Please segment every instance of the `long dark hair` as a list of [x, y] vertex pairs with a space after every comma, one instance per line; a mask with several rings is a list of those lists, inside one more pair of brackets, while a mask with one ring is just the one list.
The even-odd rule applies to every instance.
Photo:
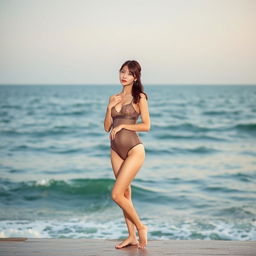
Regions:
[[127, 60], [127, 61], [123, 63], [119, 71], [120, 72], [124, 66], [127, 66], [132, 75], [138, 80], [134, 81], [132, 89], [132, 95], [134, 99], [134, 102], [135, 104], [139, 102], [140, 98], [140, 93], [143, 93], [146, 97], [147, 101], [148, 100], [148, 96], [147, 95], [144, 91], [144, 88], [141, 82], [141, 67], [139, 63], [137, 61], [133, 60]]

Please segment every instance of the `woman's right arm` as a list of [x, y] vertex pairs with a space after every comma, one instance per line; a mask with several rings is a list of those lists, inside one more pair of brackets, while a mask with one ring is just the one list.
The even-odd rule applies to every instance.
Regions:
[[108, 104], [105, 117], [104, 124], [104, 128], [106, 132], [109, 132], [111, 128], [113, 120], [111, 116], [111, 108], [109, 104]]
[[118, 95], [113, 95], [109, 97], [109, 101], [106, 112], [104, 123], [104, 128], [106, 132], [109, 132], [111, 128], [113, 120], [111, 116], [111, 110], [113, 106], [114, 106], [121, 101], [121, 96], [117, 94]]

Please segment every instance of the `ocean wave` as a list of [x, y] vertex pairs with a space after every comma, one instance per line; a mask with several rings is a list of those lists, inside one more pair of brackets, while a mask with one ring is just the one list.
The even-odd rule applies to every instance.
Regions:
[[254, 218], [256, 214], [248, 209], [243, 208], [245, 207], [240, 207], [230, 206], [232, 207], [228, 207], [219, 209], [215, 209], [214, 211], [214, 215], [217, 216], [229, 216], [231, 215], [236, 218], [242, 218], [240, 219], [249, 218]]
[[1, 132], [3, 135], [10, 136], [29, 136], [37, 138], [40, 137], [48, 137], [62, 135], [67, 135], [74, 134], [75, 130], [71, 128], [69, 129], [60, 128], [62, 129], [56, 128], [50, 128], [52, 129], [46, 128], [41, 128], [40, 127], [41, 131], [36, 130], [35, 128], [31, 129], [27, 128], [29, 129], [21, 129], [17, 130], [11, 129], [2, 130]]
[[[98, 216], [94, 214], [91, 218], [87, 216], [82, 216], [62, 218], [54, 218], [46, 221], [42, 220], [26, 220], [22, 218], [19, 220], [4, 220], [0, 222], [0, 237], [11, 237], [46, 238], [75, 238], [108, 239], [122, 239], [126, 238], [124, 231], [125, 227], [123, 218], [114, 218], [113, 215], [109, 216]], [[148, 239], [153, 240], [193, 240], [197, 239], [204, 240], [232, 240], [247, 241], [256, 239], [256, 230], [255, 219], [239, 219], [234, 221], [227, 217], [223, 218], [222, 216], [213, 218], [209, 216], [204, 217], [187, 216], [183, 215], [177, 216], [169, 215], [163, 215], [161, 218], [157, 216], [155, 218], [143, 220], [149, 229], [148, 235]], [[240, 209], [231, 208], [226, 210], [228, 215], [236, 212], [240, 212]]]
[[256, 132], [256, 123], [245, 123], [243, 124], [238, 124], [233, 127], [237, 129], [239, 129], [237, 130], [252, 132]]
[[47, 115], [52, 116], [83, 116], [88, 114], [89, 112], [90, 114], [90, 111], [85, 109], [81, 110], [77, 110], [69, 111], [55, 112], [51, 112], [47, 113]]
[[[111, 200], [111, 193], [115, 180], [113, 179], [88, 179], [83, 179], [60, 180], [52, 179], [44, 179], [40, 181], [29, 181], [13, 182], [5, 179], [0, 179], [0, 197], [3, 203], [14, 203], [21, 200], [29, 201], [44, 200], [56, 202], [57, 201], [65, 201], [68, 205], [75, 199], [80, 201], [93, 200], [100, 204], [106, 200]], [[132, 185], [132, 189], [135, 199], [142, 200], [160, 198], [160, 201], [166, 200], [166, 196], [158, 192], [151, 189], [136, 185]]]
[[195, 124], [187, 122], [186, 123], [169, 125], [170, 124], [162, 125], [156, 124], [152, 125], [152, 132], [159, 133], [165, 131], [182, 131], [198, 133], [201, 132], [224, 132], [228, 131], [237, 130], [242, 132], [246, 132], [255, 134], [256, 130], [256, 123], [245, 123], [229, 125], [218, 126], [209, 126], [209, 127]]
[[197, 146], [199, 147], [189, 148], [174, 147], [166, 148], [156, 148], [158, 149], [148, 147], [145, 149], [147, 153], [155, 155], [172, 154], [187, 154], [194, 153], [199, 154], [214, 153], [219, 152], [219, 150], [212, 148], [204, 146]]
[[221, 141], [226, 141], [227, 139], [215, 137], [216, 136], [203, 135], [205, 134], [199, 135], [195, 134], [191, 135], [171, 134], [165, 133], [160, 134], [152, 135], [158, 139], [166, 140], [167, 139], [172, 139], [179, 140], [177, 139], [192, 140], [196, 140], [196, 141], [200, 140], [204, 140]]
[[222, 180], [223, 179], [229, 179], [227, 180], [233, 179], [238, 181], [247, 182], [254, 182], [254, 179], [256, 179], [256, 172], [247, 172], [241, 173], [243, 172], [239, 172], [235, 173], [225, 173], [217, 175], [210, 176], [213, 178], [218, 178]]
[[198, 132], [215, 131], [225, 130], [229, 128], [225, 127], [216, 127], [212, 126], [208, 127], [204, 126], [200, 126], [192, 123], [186, 122], [187, 123], [168, 125], [160, 125], [156, 124], [152, 125], [152, 131], [156, 130], [161, 131], [170, 130], [174, 130], [181, 131], [181, 130], [185, 131]]
[[[255, 241], [256, 235], [255, 217], [244, 219], [240, 218], [233, 220], [229, 218], [235, 213], [238, 217], [244, 215], [242, 208], [230, 207], [219, 212], [220, 217], [201, 216], [197, 217], [190, 214], [180, 214], [179, 216], [164, 214], [160, 216], [157, 215], [151, 218], [145, 218], [144, 221], [149, 228], [148, 237], [151, 240], [193, 240], [197, 239], [204, 240], [233, 240], [246, 241], [250, 240]], [[16, 237], [41, 238], [79, 238], [102, 239], [125, 239], [126, 235], [123, 217], [116, 217], [112, 211], [107, 214], [101, 215], [93, 214], [91, 217], [82, 215], [80, 216], [68, 216], [65, 218], [58, 217], [49, 219], [47, 221], [39, 219], [33, 220], [27, 220], [23, 218], [11, 220], [2, 220], [0, 223], [0, 237]], [[225, 212], [226, 218], [223, 217], [223, 211]]]
[[202, 189], [203, 191], [214, 192], [225, 193], [223, 194], [230, 193], [247, 193], [247, 191], [243, 191], [239, 188], [233, 188], [221, 186], [208, 186]]
[[209, 110], [207, 111], [203, 111], [202, 114], [207, 115], [213, 116], [218, 115], [222, 115], [220, 116], [226, 115], [236, 114], [235, 115], [241, 114], [241, 110], [232, 110], [234, 111], [230, 110]]

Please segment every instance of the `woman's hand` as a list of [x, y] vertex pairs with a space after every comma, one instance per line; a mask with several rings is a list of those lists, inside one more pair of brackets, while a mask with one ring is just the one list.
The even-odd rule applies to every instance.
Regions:
[[123, 130], [123, 125], [121, 125], [123, 124], [119, 125], [112, 129], [112, 130], [110, 134], [112, 141], [115, 137], [116, 133], [120, 131], [122, 128]]
[[120, 95], [113, 95], [109, 98], [109, 102], [108, 107], [111, 108], [120, 102], [122, 99]]

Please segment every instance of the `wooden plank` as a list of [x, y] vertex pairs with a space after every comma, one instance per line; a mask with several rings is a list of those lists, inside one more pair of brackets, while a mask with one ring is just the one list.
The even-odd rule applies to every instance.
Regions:
[[0, 238], [0, 241], [24, 241], [28, 239], [24, 237], [9, 237], [7, 238]]
[[148, 244], [144, 249], [140, 249], [136, 246], [132, 246], [120, 249], [115, 249], [114, 245], [121, 241], [119, 240], [103, 239], [72, 239], [66, 238], [62, 239], [42, 238], [28, 238], [24, 240], [17, 238], [10, 238], [6, 239], [1, 239], [0, 248], [0, 255], [10, 256], [11, 255], [26, 256], [39, 255], [37, 256], [54, 255], [68, 256], [73, 255], [82, 256], [86, 255], [90, 256], [95, 255], [103, 256], [138, 255], [151, 255], [162, 256], [166, 255], [179, 256], [218, 256], [222, 255], [239, 256], [256, 256], [256, 241], [237, 241], [215, 240], [148, 240]]

